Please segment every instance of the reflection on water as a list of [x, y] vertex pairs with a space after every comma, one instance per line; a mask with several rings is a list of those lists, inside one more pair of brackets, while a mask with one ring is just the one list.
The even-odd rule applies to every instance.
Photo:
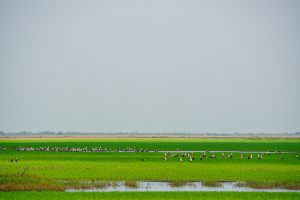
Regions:
[[118, 192], [137, 191], [135, 192], [160, 191], [225, 191], [248, 192], [255, 192], [259, 191], [268, 192], [300, 192], [300, 190], [276, 189], [260, 189], [252, 188], [245, 186], [238, 186], [237, 182], [218, 182], [215, 184], [209, 184], [202, 182], [169, 182], [147, 181], [138, 181], [134, 182], [133, 181], [129, 182], [107, 182], [105, 185], [106, 187], [87, 189], [72, 189], [72, 188], [65, 190], [68, 192], [114, 192], [112, 191]]

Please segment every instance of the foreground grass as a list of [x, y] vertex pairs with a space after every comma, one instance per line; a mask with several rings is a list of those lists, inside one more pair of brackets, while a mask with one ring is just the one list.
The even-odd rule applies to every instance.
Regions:
[[182, 199], [186, 200], [201, 199], [207, 199], [205, 200], [216, 199], [228, 200], [231, 199], [240, 199], [261, 200], [270, 199], [274, 200], [281, 199], [300, 199], [300, 193], [274, 193], [252, 192], [122, 192], [94, 193], [82, 193], [50, 192], [0, 192], [0, 199], [12, 200], [15, 199], [21, 200], [30, 199], [32, 200], [39, 199], [51, 200], [55, 199], [68, 200], [75, 200], [79, 199], [86, 200], [96, 199], [109, 200], [120, 200], [127, 199], [138, 200], [142, 199], [147, 200], [153, 199], [157, 200], [164, 199], [175, 199], [177, 200]]
[[[201, 153], [195, 154], [196, 160], [192, 163], [188, 162], [188, 158], [185, 158], [183, 163], [179, 163], [178, 158], [170, 158], [164, 162], [162, 153], [80, 153], [50, 152], [8, 152], [0, 154], [0, 181], [5, 177], [18, 177], [22, 178], [29, 177], [35, 177], [39, 179], [66, 180], [104, 180], [108, 181], [129, 180], [168, 180], [172, 181], [180, 180], [184, 181], [191, 180], [237, 181], [264, 181], [299, 182], [300, 178], [300, 160], [296, 160], [295, 155], [285, 155], [285, 159], [281, 160], [279, 155], [266, 155], [262, 161], [255, 158], [251, 160], [245, 159], [240, 159], [238, 154], [234, 155], [234, 159], [222, 158], [217, 154], [218, 158], [214, 160], [207, 158], [201, 161], [198, 158]], [[8, 159], [17, 157], [21, 160], [17, 163], [11, 163]], [[143, 157], [146, 161], [141, 161]]]

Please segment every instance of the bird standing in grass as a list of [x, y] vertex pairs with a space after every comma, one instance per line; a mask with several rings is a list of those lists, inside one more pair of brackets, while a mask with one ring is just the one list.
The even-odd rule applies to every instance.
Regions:
[[257, 154], [257, 158], [260, 159], [260, 154]]
[[164, 161], [168, 160], [167, 159], [167, 153], [165, 153], [164, 156]]
[[189, 159], [191, 163], [192, 161], [193, 163], [193, 159], [194, 160], [192, 156], [191, 155]]

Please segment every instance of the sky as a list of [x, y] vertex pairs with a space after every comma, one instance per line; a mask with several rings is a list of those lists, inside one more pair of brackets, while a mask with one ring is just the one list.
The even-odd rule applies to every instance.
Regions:
[[0, 130], [8, 132], [27, 131], [71, 131], [94, 132], [155, 132], [228, 133], [293, 132], [300, 131], [300, 0], [150, 0], [43, 0], [0, 0]]

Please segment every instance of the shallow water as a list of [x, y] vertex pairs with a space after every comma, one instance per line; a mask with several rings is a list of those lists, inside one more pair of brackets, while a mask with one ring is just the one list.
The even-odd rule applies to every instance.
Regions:
[[166, 191], [170, 192], [174, 191], [223, 191], [246, 192], [300, 192], [300, 190], [276, 189], [277, 188], [271, 189], [258, 189], [242, 186], [244, 187], [236, 186], [237, 182], [219, 182], [219, 186], [213, 187], [206, 186], [203, 182], [186, 182], [180, 186], [175, 186], [169, 182], [145, 181], [136, 181], [136, 187], [132, 187], [126, 186], [125, 182], [117, 182], [109, 183], [104, 187], [100, 188], [84, 189], [67, 189], [66, 192], [129, 192], [134, 191], [139, 192], [162, 191]]

